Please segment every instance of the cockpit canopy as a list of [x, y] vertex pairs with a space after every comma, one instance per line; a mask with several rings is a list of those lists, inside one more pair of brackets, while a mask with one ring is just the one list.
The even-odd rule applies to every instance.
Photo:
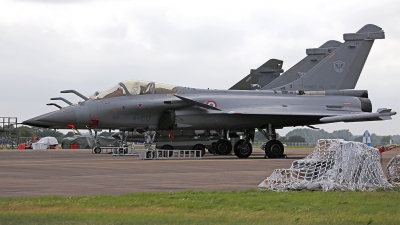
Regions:
[[91, 99], [104, 99], [111, 98], [128, 95], [133, 95], [156, 94], [172, 94], [177, 93], [177, 86], [151, 82], [146, 81], [132, 80], [121, 82], [109, 89], [96, 92], [88, 97]]

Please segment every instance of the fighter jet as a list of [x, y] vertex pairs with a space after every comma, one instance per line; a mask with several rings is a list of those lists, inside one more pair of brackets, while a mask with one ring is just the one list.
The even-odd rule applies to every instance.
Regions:
[[[229, 90], [252, 90], [259, 89], [269, 83], [276, 78], [283, 72], [282, 68], [283, 62], [282, 60], [274, 59], [270, 59], [265, 63], [258, 68], [254, 70], [252, 69], [249, 75], [248, 75], [231, 87]], [[30, 121], [35, 121], [34, 124], [29, 124], [29, 122], [25, 120], [25, 125], [29, 125], [46, 128], [63, 129], [68, 129], [64, 126], [58, 126], [54, 124], [46, 122], [42, 122], [35, 120], [36, 117], [29, 120]], [[95, 92], [87, 97], [78, 92], [74, 90], [65, 90], [60, 93], [73, 93], [79, 96], [85, 101], [94, 97], [104, 90]], [[69, 106], [73, 105], [73, 103], [62, 97], [54, 97], [49, 100], [60, 100], [64, 102]], [[61, 110], [61, 109], [65, 108], [55, 103], [48, 103], [47, 106], [54, 106]]]
[[[257, 69], [251, 69], [249, 74], [229, 89], [230, 90], [257, 90], [276, 80], [283, 80], [288, 83], [297, 79], [299, 74], [304, 74], [307, 72], [340, 45], [341, 43], [337, 41], [328, 41], [319, 48], [309, 49], [306, 50], [307, 56], [280, 77], [278, 76], [284, 71], [282, 70], [283, 60], [271, 59], [262, 65]], [[176, 130], [168, 132], [157, 131], [154, 140], [156, 143], [156, 148], [165, 149], [191, 149], [202, 150], [203, 154], [204, 154], [206, 147], [210, 153], [215, 154], [214, 148], [216, 141], [212, 131], [208, 132], [204, 131], [188, 130], [182, 131]], [[141, 142], [145, 139], [143, 133], [119, 131], [113, 134], [114, 138], [129, 142], [137, 141]], [[241, 131], [230, 130], [229, 135], [231, 142], [236, 141], [235, 139], [240, 138]], [[95, 132], [93, 143], [95, 153], [101, 153], [101, 147], [96, 145], [97, 130], [94, 130]], [[56, 98], [51, 98], [51, 100], [61, 100], [69, 105], [73, 104], [61, 96]], [[66, 93], [71, 92], [76, 94], [85, 100], [88, 99], [73, 90], [68, 90], [62, 92]], [[61, 109], [63, 108], [55, 103], [50, 103], [46, 105], [53, 105]], [[50, 127], [52, 125], [42, 122], [44, 126]], [[97, 91], [92, 97], [98, 95]], [[92, 134], [91, 129], [88, 133]], [[183, 136], [179, 133], [186, 134]], [[59, 128], [63, 127], [55, 127]]]
[[[338, 47], [342, 44], [334, 40], [330, 40], [325, 43], [318, 48], [306, 49], [307, 56], [284, 73], [282, 68], [283, 62], [282, 60], [275, 59], [271, 59], [257, 69], [251, 69], [250, 74], [245, 77], [240, 81], [228, 89], [231, 90], [256, 90], [261, 89], [266, 90], [281, 86], [287, 84], [296, 80], [305, 74]], [[280, 73], [283, 73], [281, 76]]]
[[[263, 90], [267, 90], [285, 85], [290, 83], [298, 79], [304, 75], [308, 72], [325, 58], [331, 54], [335, 49], [339, 47], [342, 43], [334, 40], [330, 40], [325, 43], [318, 48], [314, 48], [306, 49], [307, 56], [293, 66], [277, 78], [273, 80], [267, 84], [261, 86]], [[324, 88], [319, 90], [325, 90]]]
[[[264, 87], [263, 90], [270, 89], [283, 91], [292, 90], [331, 90], [354, 89], [356, 85], [362, 70], [375, 39], [385, 39], [384, 31], [376, 25], [369, 24], [362, 27], [357, 33], [349, 33], [342, 35], [345, 42], [338, 47], [326, 58], [316, 65], [308, 72], [294, 81], [280, 86], [274, 85]], [[329, 66], [324, 64], [328, 62], [332, 63]], [[321, 73], [326, 73], [326, 76], [320, 76]]]
[[[318, 48], [306, 49], [307, 56], [295, 65], [288, 71], [287, 71], [280, 76], [283, 71], [282, 66], [284, 61], [277, 59], [271, 59], [256, 69], [251, 69], [250, 74], [246, 76], [230, 88], [227, 90], [257, 90], [262, 88], [265, 90], [292, 82], [308, 72], [312, 68], [328, 55], [341, 44], [340, 42], [331, 40], [326, 42], [322, 46]], [[98, 95], [102, 91], [97, 91], [88, 97], [86, 97], [74, 90], [65, 90], [60, 93], [73, 93], [85, 100]], [[60, 100], [70, 105], [74, 104], [63, 97], [56, 97], [49, 100]], [[52, 105], [60, 109], [63, 109], [60, 105], [53, 103], [46, 104], [50, 106]], [[51, 125], [47, 124], [43, 123], [43, 127], [50, 127]]]
[[[269, 156], [281, 156], [284, 152], [284, 148], [281, 142], [276, 139], [276, 129], [292, 126], [310, 126], [327, 123], [338, 122], [355, 122], [391, 119], [391, 116], [397, 114], [389, 109], [379, 109], [376, 113], [372, 113], [372, 105], [366, 90], [328, 90], [347, 85], [347, 75], [354, 73], [354, 69], [350, 66], [361, 53], [365, 53], [365, 46], [371, 46], [374, 39], [384, 38], [384, 32], [375, 25], [367, 25], [368, 29], [362, 29], [354, 34], [344, 34], [345, 42], [306, 74], [289, 84], [272, 90], [213, 90], [192, 88], [135, 80], [121, 82], [113, 87], [77, 104], [22, 122], [29, 125], [48, 123], [54, 126], [85, 128], [118, 129], [124, 131], [189, 130], [218, 130], [221, 138], [216, 145], [216, 153], [223, 154], [231, 151], [232, 146], [226, 135], [229, 130], [243, 130], [244, 138], [236, 142], [234, 146], [235, 155], [240, 158], [248, 158], [252, 152], [250, 138], [256, 128], [269, 138], [265, 150]], [[324, 87], [327, 91], [312, 91], [314, 83]], [[332, 71], [336, 72], [336, 79], [330, 79]], [[329, 86], [325, 85], [325, 80], [329, 80]], [[313, 85], [301, 85], [309, 83]]]
[[283, 72], [282, 68], [283, 62], [282, 60], [274, 59], [270, 59], [265, 63], [258, 68], [256, 69], [252, 69], [250, 70], [250, 74], [245, 77], [237, 83], [230, 88], [228, 89], [231, 90], [253, 90], [260, 89], [268, 84], [277, 78]]

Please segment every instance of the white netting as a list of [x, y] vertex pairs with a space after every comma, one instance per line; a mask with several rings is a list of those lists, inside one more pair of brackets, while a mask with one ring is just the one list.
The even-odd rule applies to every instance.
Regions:
[[303, 159], [294, 161], [289, 169], [275, 169], [271, 176], [260, 183], [258, 187], [278, 191], [293, 189], [323, 190], [325, 191], [338, 189], [339, 190], [374, 190], [379, 187], [384, 188], [392, 188], [386, 179], [380, 164], [380, 156], [378, 150], [358, 142], [345, 141], [338, 139], [319, 139], [315, 148], [308, 156]]
[[396, 185], [400, 185], [400, 154], [391, 159], [388, 164], [387, 169], [388, 181], [393, 184]]

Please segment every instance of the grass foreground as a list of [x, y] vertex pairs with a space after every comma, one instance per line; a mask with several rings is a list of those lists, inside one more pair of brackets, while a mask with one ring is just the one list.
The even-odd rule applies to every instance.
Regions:
[[391, 190], [345, 192], [337, 191], [326, 192], [318, 191], [299, 191], [277, 192], [256, 190], [238, 191], [196, 191], [192, 190], [179, 192], [147, 192], [127, 194], [117, 196], [109, 195], [61, 197], [57, 196], [14, 198], [0, 198], [0, 224], [154, 224], [400, 224], [400, 187]]

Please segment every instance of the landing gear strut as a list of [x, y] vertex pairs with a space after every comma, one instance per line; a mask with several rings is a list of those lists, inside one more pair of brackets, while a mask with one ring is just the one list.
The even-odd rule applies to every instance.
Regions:
[[144, 145], [147, 150], [151, 150], [152, 149], [152, 145], [154, 141], [156, 133], [155, 131], [145, 131], [144, 133], [145, 141]]
[[268, 124], [268, 126], [266, 130], [262, 129], [257, 129], [269, 140], [265, 145], [265, 149], [264, 147], [265, 154], [265, 158], [269, 157], [270, 158], [275, 158], [284, 156], [284, 147], [282, 143], [278, 140], [276, 140], [276, 134], [275, 129], [272, 124]]
[[[152, 148], [152, 145], [155, 139], [156, 132], [154, 131], [145, 131], [144, 133], [145, 141], [144, 145], [147, 150], [146, 157], [149, 158], [154, 158], [156, 156], [156, 152], [155, 149]], [[171, 147], [173, 150], [172, 146]], [[161, 154], [160, 156], [162, 156]]]
[[120, 145], [118, 149], [119, 154], [127, 154], [128, 152], [127, 143], [126, 141], [128, 136], [128, 132], [126, 131], [120, 131], [119, 133], [120, 141], [121, 139]]

